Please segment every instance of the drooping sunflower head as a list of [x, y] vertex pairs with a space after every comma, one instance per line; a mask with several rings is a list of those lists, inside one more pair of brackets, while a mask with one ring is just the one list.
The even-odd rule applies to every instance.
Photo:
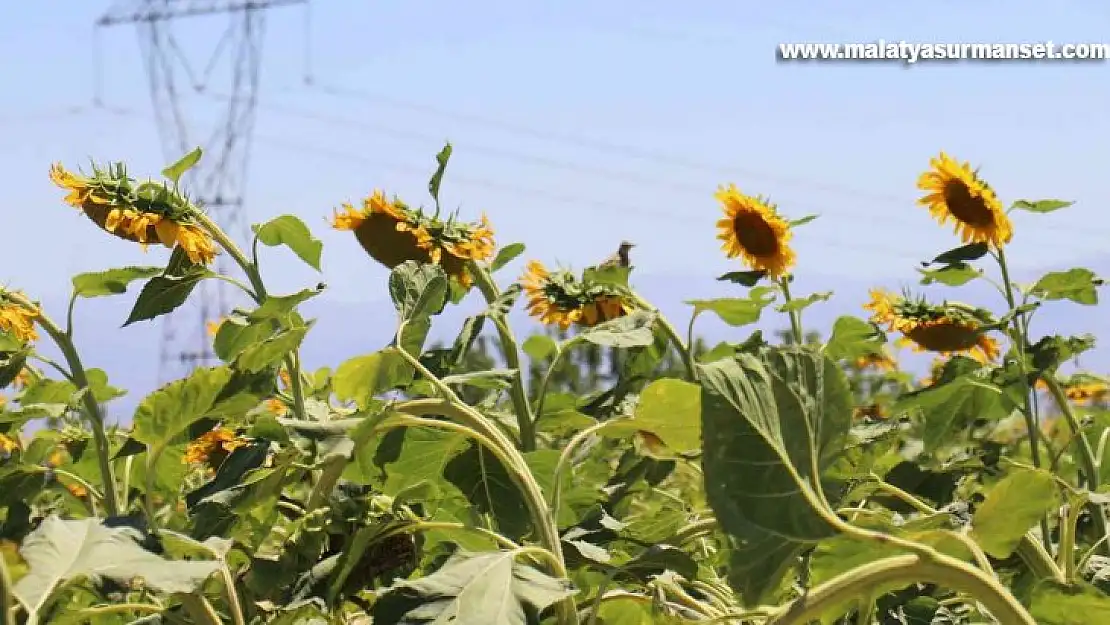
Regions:
[[151, 181], [140, 183], [129, 177], [122, 163], [112, 165], [105, 169], [94, 166], [92, 175], [88, 176], [72, 173], [56, 162], [50, 169], [50, 178], [56, 185], [69, 192], [64, 201], [82, 212], [101, 229], [122, 239], [141, 244], [145, 250], [148, 244], [159, 243], [168, 248], [179, 247], [186, 252], [192, 263], [209, 265], [219, 251], [209, 234], [191, 219], [193, 208], [186, 198], [166, 185]]
[[998, 342], [987, 334], [985, 326], [992, 321], [987, 312], [960, 303], [946, 302], [939, 305], [930, 304], [922, 298], [913, 298], [908, 295], [899, 296], [883, 290], [872, 290], [871, 301], [863, 307], [872, 312], [871, 321], [884, 326], [887, 330], [901, 332], [903, 339], [898, 342], [906, 344], [917, 352], [931, 352], [946, 355], [963, 354], [985, 363], [995, 361], [1000, 354]]
[[717, 221], [718, 237], [722, 242], [722, 248], [729, 258], [740, 257], [752, 270], [765, 271], [770, 277], [779, 277], [789, 271], [796, 261], [796, 254], [788, 244], [793, 235], [788, 221], [779, 215], [774, 204], [762, 198], [743, 195], [734, 184], [719, 188], [714, 197], [721, 203], [725, 216]]
[[540, 261], [534, 260], [529, 262], [520, 282], [524, 290], [529, 314], [547, 325], [556, 325], [565, 330], [574, 324], [587, 328], [626, 315], [634, 309], [629, 294], [615, 284], [590, 282], [577, 278], [568, 270], [549, 271]]
[[495, 251], [494, 232], [488, 218], [483, 214], [478, 222], [465, 222], [452, 215], [445, 220], [437, 216], [425, 214], [422, 209], [412, 209], [397, 198], [389, 199], [382, 190], [376, 190], [357, 208], [350, 204], [344, 204], [341, 210], [334, 211], [332, 226], [338, 230], [353, 231], [360, 244], [372, 258], [391, 269], [408, 260], [441, 265], [446, 273], [465, 287], [473, 282], [466, 265], [470, 261], [485, 261], [492, 257]]
[[244, 438], [237, 435], [233, 430], [221, 426], [208, 431], [187, 445], [182, 463], [206, 465], [209, 470], [216, 470], [235, 449], [248, 445], [248, 441]]
[[20, 295], [19, 299], [14, 298], [4, 289], [0, 287], [0, 331], [11, 336], [20, 343], [32, 342], [38, 339], [35, 321], [41, 313], [37, 306], [27, 307], [25, 303], [25, 298]]
[[942, 152], [937, 157], [930, 160], [930, 169], [919, 177], [917, 187], [928, 194], [918, 200], [919, 204], [927, 206], [931, 214], [939, 223], [944, 224], [951, 220], [955, 225], [955, 230], [964, 243], [988, 243], [998, 249], [1011, 241], [1013, 233], [1012, 224], [996, 194], [986, 182], [980, 179], [968, 163], [960, 163]]

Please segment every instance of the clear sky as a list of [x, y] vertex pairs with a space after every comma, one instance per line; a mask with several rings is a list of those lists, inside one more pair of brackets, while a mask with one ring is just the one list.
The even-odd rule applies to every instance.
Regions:
[[[446, 202], [472, 216], [487, 210], [503, 243], [525, 240], [531, 257], [581, 266], [607, 255], [622, 237], [637, 242], [636, 270], [665, 308], [684, 315], [682, 297], [719, 293], [711, 278], [736, 267], [719, 253], [713, 226], [719, 211], [711, 195], [718, 184], [734, 182], [747, 192], [770, 195], [788, 216], [822, 215], [797, 233], [800, 280], [812, 290], [834, 289], [855, 299], [835, 303], [843, 311], [856, 311], [865, 286], [912, 284], [914, 263], [958, 243], [914, 204], [916, 177], [940, 149], [977, 165], [1007, 203], [1018, 198], [1062, 197], [1078, 204], [1051, 217], [1018, 215], [1011, 256], [1024, 279], [1048, 269], [1084, 265], [1110, 274], [1107, 155], [1110, 62], [782, 64], [774, 59], [777, 43], [894, 41], [929, 42], [1110, 42], [1110, 7], [1091, 1], [982, 0], [977, 2], [690, 2], [634, 1], [531, 3], [477, 0], [468, 3], [315, 1], [309, 23], [301, 6], [270, 11], [261, 95], [247, 198], [252, 223], [290, 211], [302, 217], [325, 242], [324, 279], [331, 287], [319, 306], [350, 307], [384, 298], [384, 270], [369, 263], [350, 235], [326, 228], [331, 208], [380, 186], [419, 204], [438, 148], [449, 138], [457, 149], [444, 189]], [[0, 205], [2, 280], [50, 303], [65, 297], [70, 273], [164, 261], [164, 250], [142, 251], [100, 233], [65, 204], [45, 174], [52, 160], [76, 167], [92, 159], [127, 161], [135, 173], [154, 174], [164, 165], [134, 27], [93, 28], [111, 2], [12, 2], [0, 27], [0, 168], [7, 184]], [[227, 19], [213, 16], [179, 23], [178, 38], [192, 67], [203, 69]], [[113, 330], [113, 324], [90, 321], [94, 350], [158, 340], [153, 328]], [[300, 288], [318, 278], [277, 252], [266, 268], [280, 290]], [[205, 93], [188, 92], [181, 102], [204, 122], [220, 104], [223, 77], [214, 76]], [[1083, 331], [1110, 331], [1104, 315], [1087, 315]], [[92, 318], [124, 305], [95, 303], [83, 309]], [[97, 83], [112, 113], [90, 107]]]

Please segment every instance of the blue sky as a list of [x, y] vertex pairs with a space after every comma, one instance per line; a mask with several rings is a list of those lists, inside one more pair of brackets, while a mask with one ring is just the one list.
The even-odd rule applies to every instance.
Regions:
[[[622, 237], [636, 241], [637, 283], [665, 309], [685, 321], [683, 298], [726, 295], [712, 277], [737, 267], [719, 253], [712, 226], [720, 212], [711, 195], [718, 184], [734, 182], [747, 192], [769, 195], [791, 216], [822, 215], [796, 234], [801, 291], [834, 289], [838, 296], [809, 316], [818, 327], [838, 314], [856, 312], [869, 284], [896, 288], [914, 282], [914, 263], [958, 243], [949, 230], [936, 226], [914, 202], [916, 177], [940, 149], [976, 164], [1004, 199], [1062, 197], [1078, 204], [1051, 217], [1018, 214], [1010, 255], [1020, 279], [1030, 280], [1049, 269], [1083, 265], [1110, 274], [1110, 220], [1104, 213], [1110, 182], [1105, 173], [1109, 94], [1108, 63], [781, 64], [774, 60], [778, 42], [866, 42], [880, 38], [918, 42], [1103, 42], [1110, 10], [1094, 2], [1001, 1], [908, 3], [842, 2], [592, 2], [528, 3], [477, 0], [469, 3], [314, 2], [309, 29], [313, 86], [306, 86], [306, 12], [298, 6], [270, 12], [256, 139], [246, 196], [251, 223], [285, 213], [299, 214], [325, 242], [324, 277], [330, 289], [313, 307], [325, 326], [361, 324], [355, 340], [348, 329], [321, 329], [305, 348], [310, 358], [327, 365], [380, 345], [389, 332], [383, 269], [370, 263], [348, 233], [329, 231], [324, 220], [333, 207], [381, 186], [419, 204], [436, 150], [449, 138], [457, 149], [444, 189], [446, 203], [470, 215], [488, 211], [502, 243], [525, 241], [531, 257], [580, 266], [607, 255]], [[110, 2], [15, 3], [0, 26], [1, 73], [8, 96], [0, 102], [0, 168], [7, 182], [0, 215], [8, 227], [0, 253], [1, 279], [55, 306], [64, 304], [70, 274], [128, 264], [160, 264], [166, 256], [104, 236], [63, 203], [45, 174], [51, 161], [125, 160], [137, 174], [155, 174], [163, 165], [135, 30], [127, 25], [94, 32], [93, 24]], [[158, 329], [146, 326], [117, 330], [130, 300], [90, 302], [83, 307], [79, 340], [94, 362], [142, 393], [153, 385]], [[181, 21], [177, 31], [192, 65], [203, 68], [226, 17]], [[287, 254], [269, 253], [264, 270], [278, 292], [298, 289], [319, 279]], [[1072, 330], [1107, 332], [1106, 316], [1063, 306], [1047, 318]], [[203, 93], [189, 93], [182, 101], [202, 126], [219, 107], [220, 78]], [[98, 72], [103, 99], [116, 113], [91, 108]], [[973, 290], [967, 297], [994, 304], [989, 291]], [[100, 71], [93, 59], [94, 40], [99, 40]]]

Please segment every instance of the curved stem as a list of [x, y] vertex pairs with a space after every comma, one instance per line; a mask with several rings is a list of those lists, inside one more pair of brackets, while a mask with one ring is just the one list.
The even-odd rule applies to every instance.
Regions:
[[567, 341], [559, 347], [544, 375], [541, 381], [536, 401], [534, 425], [543, 417], [543, 410], [549, 385], [557, 366], [561, 363], [563, 358], [569, 351], [573, 347], [579, 342], [579, 336], [575, 336]]
[[[192, 216], [205, 230], [233, 259], [240, 267], [247, 276], [253, 291], [245, 289], [259, 305], [267, 298], [268, 294], [257, 265], [257, 243], [252, 250], [256, 260], [252, 262], [238, 246], [217, 224], [201, 211], [195, 209]], [[300, 419], [306, 419], [304, 399], [299, 356], [299, 350], [294, 350], [285, 359], [285, 364], [289, 371], [294, 401], [294, 414]]]
[[14, 586], [4, 557], [0, 554], [0, 623], [16, 623], [15, 612], [18, 605], [15, 599], [13, 590]]
[[686, 370], [688, 380], [692, 382], [698, 381], [696, 363], [691, 352], [692, 345], [685, 345], [677, 330], [662, 313], [659, 309], [637, 294], [633, 293], [632, 300], [640, 307], [653, 313], [660, 328], [680, 355]]
[[182, 606], [189, 614], [196, 623], [206, 625], [222, 625], [221, 619], [216, 611], [208, 600], [202, 595], [194, 593], [181, 595], [181, 600]]
[[[1047, 373], [1042, 377], [1050, 393], [1065, 419], [1071, 431], [1072, 438], [1079, 449], [1080, 462], [1088, 485], [1091, 490], [1097, 489], [1099, 482], [1099, 465], [1092, 448], [1067, 397], [1065, 392], [1053, 374]], [[1088, 508], [1098, 530], [1103, 537], [1110, 536], [1108, 531], [1107, 520], [1101, 505], [1095, 504], [1088, 504]], [[1110, 542], [1102, 541], [1102, 550], [1104, 554], [1110, 554]]]
[[673, 537], [672, 540], [675, 544], [680, 545], [695, 539], [711, 533], [719, 526], [715, 517], [708, 517], [690, 523], [678, 530]]
[[551, 502], [550, 503], [552, 517], [557, 520], [559, 516], [561, 497], [561, 482], [562, 474], [576, 449], [591, 436], [612, 425], [628, 421], [628, 418], [617, 418], [612, 420], [600, 422], [589, 427], [575, 435], [566, 445], [559, 457], [554, 471]]
[[1035, 621], [1020, 603], [1002, 586], [988, 575], [960, 561], [943, 556], [935, 560], [915, 554], [890, 557], [858, 567], [809, 590], [806, 594], [783, 607], [779, 612], [766, 621], [766, 625], [802, 625], [820, 619], [826, 610], [837, 605], [849, 603], [860, 596], [866, 595], [881, 585], [921, 582], [933, 583], [972, 596], [986, 607], [999, 622], [1014, 625], [1036, 625]]
[[35, 321], [51, 338], [62, 353], [70, 370], [73, 382], [78, 389], [84, 391], [82, 400], [92, 430], [99, 468], [103, 482], [104, 502], [108, 516], [118, 516], [120, 512], [118, 492], [110, 456], [111, 451], [105, 428], [104, 415], [92, 391], [83, 365], [70, 337], [57, 326], [44, 312], [21, 295], [8, 292], [7, 296], [14, 302], [23, 307], [38, 312]]
[[[499, 336], [499, 340], [507, 367], [517, 372], [511, 382], [510, 395], [518, 425], [521, 447], [525, 452], [535, 450], [536, 442], [534, 422], [536, 417], [533, 413], [523, 381], [523, 371], [520, 360], [518, 343], [507, 323], [505, 317], [499, 313], [491, 316]], [[468, 269], [481, 293], [489, 305], [493, 304], [500, 294], [488, 270], [474, 262], [470, 262]]]

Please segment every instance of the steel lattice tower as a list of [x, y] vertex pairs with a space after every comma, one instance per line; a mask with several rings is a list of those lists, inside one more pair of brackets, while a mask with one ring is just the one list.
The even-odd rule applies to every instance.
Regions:
[[[216, 222], [232, 237], [242, 241], [248, 234], [243, 199], [258, 94], [266, 9], [284, 5], [307, 4], [308, 0], [133, 0], [114, 4], [96, 23], [98, 28], [129, 24], [136, 26], [164, 156], [168, 164], [199, 145], [205, 150], [199, 165], [188, 173], [183, 181], [192, 199], [212, 214]], [[162, 380], [175, 373], [174, 368], [191, 368], [214, 361], [206, 324], [230, 312], [233, 295], [222, 280], [203, 280], [188, 303], [163, 319], [159, 374]], [[174, 25], [183, 18], [199, 17], [228, 19], [200, 75], [193, 71], [185, 45], [174, 33]], [[188, 93], [211, 95], [221, 103], [214, 122], [203, 129], [196, 110], [188, 111], [183, 100]], [[230, 269], [226, 253], [217, 256], [217, 269], [222, 272]]]

